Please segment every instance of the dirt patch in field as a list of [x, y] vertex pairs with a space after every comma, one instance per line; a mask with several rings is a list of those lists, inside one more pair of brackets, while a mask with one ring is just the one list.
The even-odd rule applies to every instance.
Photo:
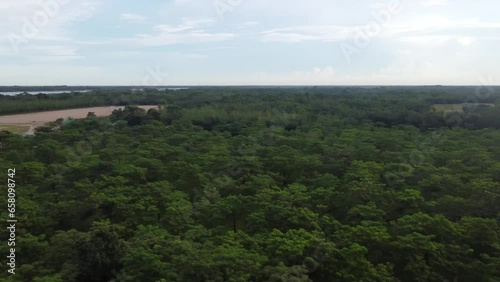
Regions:
[[[49, 122], [54, 121], [60, 118], [66, 119], [69, 118], [78, 119], [85, 118], [89, 112], [93, 112], [98, 116], [109, 116], [113, 111], [125, 107], [119, 106], [111, 106], [107, 107], [99, 107], [85, 108], [51, 111], [40, 112], [21, 114], [0, 116], [0, 129], [8, 130], [13, 127], [22, 128], [29, 128], [24, 134], [32, 134], [35, 128], [43, 125]], [[146, 111], [152, 108], [158, 108], [158, 106], [144, 105], [139, 107], [145, 109]]]

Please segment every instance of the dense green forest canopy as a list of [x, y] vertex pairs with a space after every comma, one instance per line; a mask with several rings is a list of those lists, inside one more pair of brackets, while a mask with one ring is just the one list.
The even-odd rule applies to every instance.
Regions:
[[[500, 88], [476, 87], [343, 87], [319, 88], [205, 88], [176, 91], [101, 91], [55, 95], [0, 96], [0, 114], [90, 106], [158, 104], [160, 109], [147, 111], [131, 106], [102, 119], [90, 114], [87, 118], [64, 124], [55, 122], [38, 129], [34, 136], [22, 137], [6, 131], [0, 132], [0, 171], [5, 175], [10, 167], [16, 169], [17, 216], [16, 275], [7, 275], [7, 265], [2, 264], [1, 281], [67, 282], [78, 281], [239, 281], [419, 281], [500, 281]], [[0, 254], [7, 254], [9, 246], [0, 244]], [[434, 105], [462, 105], [448, 110]], [[2, 238], [9, 237], [8, 230], [2, 229]], [[7, 218], [7, 209], [2, 209], [1, 218]]]

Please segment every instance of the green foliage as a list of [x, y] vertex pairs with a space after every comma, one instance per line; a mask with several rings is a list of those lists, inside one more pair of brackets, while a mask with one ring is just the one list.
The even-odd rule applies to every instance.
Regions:
[[[147, 281], [277, 281], [498, 281], [500, 265], [500, 135], [498, 121], [498, 93], [481, 102], [496, 105], [460, 110], [461, 122], [454, 124], [431, 108], [436, 104], [460, 104], [473, 92], [468, 88], [451, 88], [447, 91], [416, 88], [282, 88], [216, 88], [184, 90], [176, 93], [153, 91], [126, 93], [117, 91], [41, 96], [0, 97], [0, 113], [118, 104], [164, 104], [159, 110], [146, 111], [129, 106], [103, 119], [90, 114], [87, 118], [66, 124], [56, 121], [28, 138], [0, 130], [0, 171], [16, 168], [19, 225], [17, 229], [18, 275], [6, 277], [6, 264], [1, 265], [1, 281], [72, 282]], [[7, 253], [7, 245], [2, 244], [0, 252]], [[0, 217], [7, 218], [6, 210], [1, 210]]]

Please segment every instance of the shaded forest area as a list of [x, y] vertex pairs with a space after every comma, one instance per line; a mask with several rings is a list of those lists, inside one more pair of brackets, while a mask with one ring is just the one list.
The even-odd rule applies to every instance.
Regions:
[[[54, 122], [38, 129], [35, 136], [22, 137], [6, 131], [0, 132], [0, 171], [5, 174], [9, 168], [16, 168], [18, 235], [16, 244], [17, 274], [8, 276], [6, 264], [2, 264], [2, 281], [67, 282], [106, 281], [229, 281], [233, 282], [254, 281], [423, 281], [500, 281], [500, 88], [435, 87], [405, 88], [337, 88], [213, 88], [163, 92], [151, 90], [140, 92], [97, 91], [93, 93], [0, 97], [0, 114], [18, 112], [105, 105], [159, 104], [161, 109], [146, 111], [130, 106], [103, 119], [90, 114], [87, 118], [66, 123]], [[432, 107], [438, 104], [465, 104], [460, 111], [440, 112]], [[0, 244], [0, 254], [7, 254], [9, 246]], [[9, 238], [8, 230], [2, 229], [2, 238]], [[7, 218], [7, 210], [2, 208], [1, 218]]]

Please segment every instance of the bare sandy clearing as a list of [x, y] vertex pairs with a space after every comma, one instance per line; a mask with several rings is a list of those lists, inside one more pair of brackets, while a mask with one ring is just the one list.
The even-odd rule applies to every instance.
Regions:
[[[36, 127], [41, 126], [49, 122], [54, 121], [60, 118], [66, 119], [70, 117], [76, 119], [85, 118], [89, 112], [94, 112], [98, 116], [108, 116], [115, 110], [124, 108], [124, 106], [111, 106], [107, 107], [100, 107], [84, 108], [41, 112], [31, 113], [0, 116], [0, 129], [7, 129], [14, 125], [31, 127], [25, 134], [31, 134]], [[146, 110], [146, 111], [152, 108], [158, 108], [158, 106], [149, 105], [137, 106]]]

